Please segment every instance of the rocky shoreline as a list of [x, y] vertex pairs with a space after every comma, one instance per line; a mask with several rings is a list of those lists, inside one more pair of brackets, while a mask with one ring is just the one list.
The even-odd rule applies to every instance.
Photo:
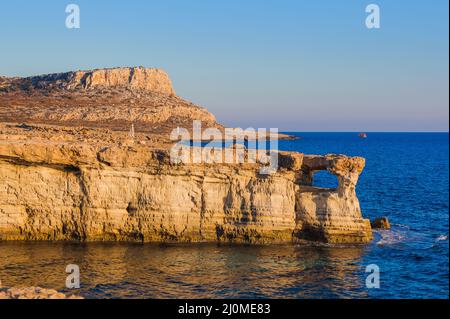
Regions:
[[48, 289], [37, 287], [13, 288], [0, 288], [0, 300], [11, 299], [72, 299], [85, 299], [79, 296], [73, 295], [66, 295], [57, 291], [52, 289]]
[[[303, 154], [294, 152], [277, 152], [279, 167], [275, 174], [260, 175], [261, 163], [207, 164], [174, 164], [170, 159], [170, 148], [173, 143], [166, 132], [170, 129], [199, 118], [218, 128], [223, 128], [208, 111], [176, 97], [166, 77], [161, 88], [156, 90], [161, 72], [139, 71], [147, 76], [136, 79], [129, 75], [135, 71], [122, 69], [86, 72], [90, 78], [88, 85], [73, 74], [9, 80], [2, 78], [0, 94], [0, 240], [68, 240], [93, 241], [184, 242], [230, 242], [260, 244], [295, 242], [307, 240], [331, 243], [368, 243], [372, 238], [370, 222], [363, 218], [356, 193], [356, 184], [365, 164], [364, 158], [332, 154], [324, 156]], [[335, 190], [313, 187], [314, 173], [325, 169], [336, 176], [339, 185]], [[128, 133], [129, 118], [145, 123], [149, 129]], [[14, 122], [13, 118], [21, 118], [24, 122]], [[96, 72], [103, 76], [92, 76]]]

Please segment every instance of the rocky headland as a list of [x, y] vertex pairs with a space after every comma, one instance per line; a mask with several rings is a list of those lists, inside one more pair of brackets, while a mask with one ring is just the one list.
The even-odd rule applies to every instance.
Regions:
[[[365, 164], [364, 158], [332, 154], [324, 156], [287, 152], [277, 152], [279, 168], [275, 174], [260, 175], [261, 163], [225, 164], [174, 164], [170, 159], [170, 147], [175, 143], [169, 139], [169, 132], [176, 127], [192, 127], [192, 120], [200, 120], [207, 127], [223, 128], [207, 110], [177, 96], [166, 73], [158, 69], [135, 68], [118, 68], [64, 73], [24, 78], [0, 78], [0, 240], [69, 240], [92, 241], [187, 242], [212, 241], [254, 243], [280, 243], [310, 240], [331, 243], [366, 243], [372, 239], [371, 224], [362, 216], [355, 188]], [[339, 186], [335, 189], [312, 187], [315, 172], [325, 170], [337, 176]], [[131, 125], [136, 131], [129, 132]]]

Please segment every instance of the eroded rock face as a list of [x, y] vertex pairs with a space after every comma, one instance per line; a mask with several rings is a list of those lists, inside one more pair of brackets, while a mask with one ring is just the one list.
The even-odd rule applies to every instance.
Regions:
[[[303, 175], [300, 178], [302, 185], [297, 197], [297, 221], [303, 225], [299, 228], [303, 230], [298, 234], [301, 238], [314, 239], [321, 241], [336, 243], [345, 242], [366, 242], [372, 240], [372, 234], [370, 230], [370, 221], [361, 218], [361, 211], [358, 199], [356, 193], [356, 185], [359, 177], [365, 165], [365, 160], [360, 157], [349, 157], [341, 155], [333, 155], [321, 156], [305, 155], [302, 170]], [[310, 186], [312, 183], [314, 173], [321, 170], [327, 170], [332, 174], [336, 175], [338, 179], [338, 185], [337, 189], [323, 189]]]
[[[0, 240], [81, 240], [85, 241], [124, 240], [148, 242], [163, 241], [195, 242], [210, 241], [257, 243], [280, 243], [313, 240], [328, 242], [366, 243], [372, 236], [370, 222], [362, 218], [355, 187], [365, 163], [363, 158], [338, 155], [319, 156], [288, 152], [278, 152], [279, 170], [272, 175], [260, 175], [260, 164], [172, 164], [168, 152], [174, 142], [170, 140], [170, 133], [175, 127], [190, 128], [193, 120], [200, 120], [203, 127], [223, 128], [207, 110], [177, 97], [166, 74], [162, 70], [138, 68], [118, 68], [114, 69], [72, 72], [24, 78], [0, 78]], [[339, 183], [338, 189], [323, 189], [312, 186], [314, 172], [324, 169], [337, 176]], [[134, 134], [128, 134], [131, 126]]]
[[[280, 153], [278, 173], [270, 175], [259, 175], [259, 164], [171, 164], [168, 150], [154, 149], [136, 142], [130, 145], [116, 144], [107, 146], [93, 143], [65, 142], [9, 138], [8, 142], [0, 140], [0, 240], [84, 240], [88, 241], [113, 240], [142, 241], [146, 242], [167, 241], [189, 242], [210, 241], [261, 243], [297, 242], [303, 239], [330, 242], [364, 243], [371, 239], [371, 224], [362, 218], [355, 188], [358, 176], [364, 165], [364, 159], [337, 155], [321, 156], [304, 156], [298, 153]], [[315, 188], [302, 182], [309, 169], [327, 169], [339, 177], [339, 186], [336, 190]]]

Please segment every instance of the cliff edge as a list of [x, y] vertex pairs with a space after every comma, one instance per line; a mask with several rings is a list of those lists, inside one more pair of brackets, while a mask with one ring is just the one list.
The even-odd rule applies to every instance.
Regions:
[[0, 78], [0, 121], [5, 122], [23, 122], [37, 124], [49, 124], [63, 126], [80, 126], [98, 128], [107, 128], [113, 130], [129, 130], [133, 123], [136, 131], [140, 131], [158, 134], [167, 133], [177, 126], [184, 127], [192, 127], [192, 120], [199, 120], [209, 127], [222, 127], [208, 110], [176, 96], [169, 77], [163, 70], [151, 68], [132, 67], [69, 72], [21, 78]]
[[[303, 154], [294, 152], [275, 152], [280, 166], [274, 174], [260, 175], [261, 163], [200, 164], [174, 163], [170, 157], [170, 149], [173, 144], [167, 133], [170, 129], [184, 124], [190, 127], [194, 118], [208, 125], [220, 126], [209, 112], [178, 97], [164, 83], [155, 91], [155, 87], [146, 83], [153, 70], [137, 76], [130, 68], [129, 69], [101, 70], [20, 79], [0, 78], [0, 240], [52, 240], [174, 242], [200, 242], [209, 241], [255, 243], [278, 243], [312, 241], [331, 243], [367, 243], [372, 237], [370, 222], [363, 218], [356, 193], [356, 184], [365, 164], [364, 158], [332, 154], [324, 156]], [[338, 187], [334, 189], [313, 187], [314, 174], [325, 169], [338, 178]], [[139, 128], [132, 135], [128, 132], [131, 122]]]

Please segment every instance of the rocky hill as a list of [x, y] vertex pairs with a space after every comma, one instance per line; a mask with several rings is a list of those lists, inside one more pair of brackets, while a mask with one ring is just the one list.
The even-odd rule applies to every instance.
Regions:
[[146, 132], [165, 133], [178, 126], [190, 128], [193, 120], [200, 120], [209, 127], [221, 127], [216, 121], [215, 117], [204, 108], [176, 96], [170, 80], [167, 74], [159, 69], [136, 67], [126, 68], [102, 69], [90, 71], [79, 71], [36, 76], [23, 78], [0, 78], [0, 121], [5, 122], [23, 122], [35, 124], [53, 124], [67, 126], [77, 126], [109, 128], [115, 130], [129, 130], [132, 123], [137, 131]]
[[0, 78], [3, 82], [2, 89], [5, 91], [11, 91], [19, 89], [26, 91], [35, 90], [45, 90], [50, 91], [56, 89], [64, 89], [71, 90], [116, 87], [128, 88], [134, 90], [142, 90], [170, 95], [176, 95], [168, 75], [162, 70], [154, 68], [131, 67], [129, 68], [123, 68], [101, 69], [86, 71], [79, 71], [42, 75], [23, 78]]

